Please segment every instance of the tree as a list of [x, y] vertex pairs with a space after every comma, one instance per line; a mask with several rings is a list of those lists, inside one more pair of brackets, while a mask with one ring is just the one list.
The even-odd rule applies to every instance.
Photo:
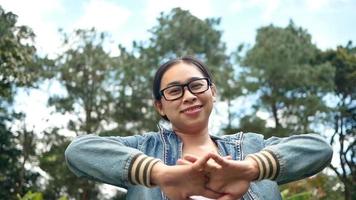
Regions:
[[59, 199], [62, 197], [68, 197], [76, 199], [96, 199], [99, 191], [96, 184], [92, 181], [89, 181], [83, 178], [79, 178], [72, 173], [65, 164], [64, 152], [66, 148], [70, 143], [70, 139], [58, 133], [59, 129], [55, 128], [47, 133], [45, 139], [40, 141], [47, 145], [48, 150], [42, 153], [41, 157], [39, 159], [41, 169], [42, 169], [50, 176], [47, 181], [46, 185], [43, 191], [44, 199]]
[[[58, 112], [71, 114], [76, 119], [71, 119], [68, 124], [68, 129], [77, 135], [88, 134], [99, 134], [99, 132], [104, 130], [105, 123], [110, 122], [110, 110], [114, 108], [112, 103], [114, 90], [111, 85], [108, 85], [108, 81], [111, 77], [112, 65], [112, 60], [109, 55], [104, 49], [103, 45], [105, 41], [106, 37], [104, 33], [97, 33], [94, 29], [89, 30], [76, 30], [71, 37], [63, 32], [64, 39], [63, 46], [68, 48], [65, 52], [57, 58], [54, 68], [52, 69], [53, 77], [61, 83], [66, 91], [66, 95], [60, 96], [51, 96], [48, 102], [50, 106], [54, 106]], [[85, 180], [79, 179], [66, 168], [63, 152], [69, 143], [68, 139], [64, 139], [61, 135], [57, 133], [58, 128], [54, 127], [53, 131], [49, 131], [47, 142], [49, 151], [44, 153], [40, 163], [41, 168], [47, 171], [50, 176], [50, 184], [47, 186], [53, 190], [47, 190], [44, 196], [59, 198], [65, 192], [71, 197], [78, 199], [94, 199], [98, 193], [98, 189], [93, 182]], [[75, 190], [72, 189], [75, 184]]]
[[76, 30], [73, 41], [70, 40], [68, 35], [64, 34], [64, 41], [63, 46], [69, 47], [57, 60], [56, 66], [53, 70], [54, 75], [66, 90], [67, 95], [63, 96], [54, 96], [49, 99], [49, 105], [55, 107], [60, 113], [75, 113], [78, 119], [69, 121], [68, 128], [78, 135], [95, 133], [102, 128], [102, 122], [107, 119], [105, 112], [110, 109], [107, 102], [111, 99], [110, 91], [107, 87], [106, 82], [109, 70], [112, 66], [110, 56], [103, 50], [103, 43], [105, 39], [104, 33], [99, 34], [94, 29], [90, 30]]
[[334, 176], [330, 176], [322, 173], [320, 173], [315, 176], [305, 179], [294, 182], [281, 186], [282, 199], [295, 200], [299, 200], [304, 199], [308, 200], [312, 199], [325, 200], [342, 200], [343, 198], [342, 194], [341, 189], [338, 185], [340, 185], [340, 181]]
[[222, 99], [232, 99], [235, 95], [231, 91], [235, 85], [234, 72], [233, 68], [230, 62], [230, 57], [226, 55], [226, 44], [221, 40], [222, 32], [218, 29], [221, 19], [217, 18], [210, 18], [202, 20], [192, 15], [188, 12], [179, 8], [175, 8], [168, 14], [161, 13], [161, 15], [158, 19], [158, 25], [154, 27], [150, 30], [152, 37], [148, 40], [150, 41], [148, 50], [152, 53], [154, 58], [152, 64], [156, 65], [160, 64], [168, 59], [185, 55], [192, 55], [197, 57], [206, 63], [213, 75], [217, 85]]
[[111, 120], [116, 123], [116, 127], [105, 134], [118, 135], [132, 135], [139, 134], [156, 129], [156, 125], [159, 120], [158, 116], [155, 112], [153, 105], [152, 91], [149, 83], [151, 83], [153, 79], [152, 67], [147, 63], [148, 59], [144, 59], [139, 55], [138, 57], [134, 55], [140, 53], [136, 52], [129, 52], [123, 47], [119, 45], [120, 56], [113, 58], [115, 69], [110, 73], [114, 76], [109, 80], [110, 84], [116, 88], [113, 101], [114, 108], [111, 113]]
[[[202, 20], [194, 16], [188, 11], [177, 8], [173, 8], [169, 14], [162, 13], [157, 20], [158, 24], [149, 30], [151, 35], [148, 42], [144, 43], [134, 42], [134, 48], [139, 56], [138, 57], [142, 62], [144, 73], [147, 77], [142, 79], [146, 81], [147, 91], [151, 91], [151, 85], [147, 84], [153, 82], [153, 74], [159, 65], [172, 58], [188, 55], [196, 56], [206, 64], [213, 75], [214, 81], [217, 86], [219, 97], [230, 105], [231, 100], [240, 94], [236, 82], [236, 78], [233, 66], [230, 61], [230, 57], [226, 53], [226, 45], [221, 41], [222, 31], [217, 30], [221, 20], [218, 18], [210, 18]], [[146, 101], [149, 102], [148, 108], [152, 107], [152, 101]], [[231, 116], [228, 121], [232, 121]], [[147, 121], [152, 123], [152, 119]], [[147, 116], [153, 116], [151, 113]], [[156, 120], [158, 118], [152, 118]]]
[[33, 137], [27, 137], [33, 135], [33, 132], [25, 130], [12, 131], [8, 125], [12, 121], [22, 114], [15, 114], [11, 109], [16, 89], [20, 87], [31, 87], [38, 80], [40, 68], [39, 59], [36, 55], [36, 50], [32, 43], [35, 35], [28, 26], [17, 26], [17, 16], [11, 12], [6, 12], [0, 5], [0, 137], [1, 142], [0, 149], [1, 153], [0, 160], [0, 196], [5, 199], [15, 199], [17, 194], [24, 194], [26, 190], [35, 188], [35, 182], [39, 174], [25, 169], [25, 164], [34, 153], [28, 149], [29, 145], [33, 143]]
[[356, 78], [356, 48], [352, 46], [351, 41], [344, 47], [340, 46], [335, 50], [330, 50], [320, 53], [320, 58], [321, 62], [329, 61], [335, 68], [334, 82], [336, 87], [334, 93], [338, 99], [336, 107], [332, 113], [334, 126], [334, 133], [331, 138], [330, 144], [336, 146], [340, 165], [340, 168], [332, 164], [330, 167], [336, 174], [345, 187], [345, 200], [356, 199], [356, 193], [354, 187], [356, 184], [356, 163], [355, 159], [356, 149], [356, 104], [356, 90], [355, 86]]
[[[103, 135], [128, 135], [139, 134], [156, 128], [158, 117], [153, 108], [153, 102], [151, 88], [154, 73], [158, 65], [170, 58], [187, 54], [195, 54], [208, 63], [212, 70], [216, 72], [216, 80], [224, 86], [228, 78], [232, 76], [232, 68], [228, 61], [228, 57], [224, 55], [225, 47], [220, 40], [221, 32], [214, 29], [219, 24], [219, 20], [207, 20], [203, 21], [193, 16], [189, 12], [174, 8], [170, 14], [161, 16], [158, 20], [159, 24], [151, 30], [152, 36], [147, 45], [133, 42], [133, 52], [128, 52], [125, 48], [119, 45], [120, 54], [116, 57], [112, 57], [104, 51], [105, 35], [99, 34], [94, 30], [79, 30], [75, 32], [74, 37], [65, 36], [63, 45], [69, 48], [57, 59], [56, 66], [53, 70], [54, 76], [63, 86], [67, 94], [62, 96], [54, 96], [50, 98], [49, 105], [54, 106], [58, 112], [74, 114], [78, 118], [67, 125], [69, 129], [79, 135], [93, 133]], [[64, 146], [68, 143], [63, 140], [63, 145], [50, 144], [49, 151], [44, 153], [41, 165], [53, 178], [53, 182], [74, 183], [70, 178], [60, 174], [65, 173], [57, 163], [61, 162], [61, 156], [53, 156], [61, 150], [55, 150], [56, 148], [64, 150]], [[176, 36], [183, 31], [189, 32], [178, 40]], [[221, 87], [222, 94], [227, 94], [227, 87]], [[67, 186], [63, 186], [63, 191], [69, 191]], [[88, 191], [88, 187], [82, 190]], [[191, 29], [186, 29], [187, 25]]]
[[316, 46], [311, 43], [311, 37], [306, 30], [296, 27], [292, 21], [286, 28], [275, 27], [272, 25], [258, 29], [255, 46], [248, 50], [242, 62], [242, 71], [240, 75], [241, 85], [246, 89], [248, 94], [254, 94], [259, 96], [260, 98], [256, 105], [260, 109], [264, 110], [270, 113], [274, 121], [275, 127], [275, 133], [286, 135], [296, 133], [306, 133], [311, 131], [310, 125], [318, 119], [321, 114], [327, 112], [328, 108], [323, 100], [324, 95], [331, 91], [333, 87], [332, 79], [334, 72], [333, 68], [327, 63], [315, 64], [317, 50]]

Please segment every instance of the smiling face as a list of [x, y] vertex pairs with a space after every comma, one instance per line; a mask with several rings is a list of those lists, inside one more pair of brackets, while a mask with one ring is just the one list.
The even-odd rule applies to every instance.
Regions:
[[[211, 85], [208, 90], [202, 93], [197, 94], [193, 94], [189, 91], [187, 87], [184, 88], [184, 95], [180, 98], [172, 101], [168, 101], [164, 98], [158, 101], [156, 101], [155, 105], [157, 110], [163, 117], [165, 114], [172, 124], [174, 130], [178, 130], [184, 132], [191, 132], [201, 130], [208, 127], [209, 116], [210, 116], [213, 106], [213, 102], [215, 98], [215, 87]], [[199, 78], [204, 78], [204, 76], [200, 69], [193, 64], [183, 62], [179, 62], [170, 67], [164, 74], [162, 77], [160, 87], [161, 90], [173, 84], [185, 84], [192, 80]]]

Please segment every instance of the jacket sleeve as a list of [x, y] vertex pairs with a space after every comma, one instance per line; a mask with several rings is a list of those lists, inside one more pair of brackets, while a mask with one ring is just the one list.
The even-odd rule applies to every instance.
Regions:
[[[143, 184], [148, 182], [144, 179], [134, 180], [130, 177], [136, 177], [136, 174], [132, 174], [132, 167], [135, 162], [135, 170], [141, 171], [141, 165], [136, 165], [139, 161], [140, 164], [144, 163], [152, 167], [154, 159], [145, 155], [140, 151], [138, 149], [139, 144], [145, 139], [145, 136], [113, 137], [103, 137], [92, 135], [84, 135], [76, 138], [70, 143], [65, 152], [65, 157], [67, 165], [72, 172], [78, 176], [126, 188], [129, 184]], [[143, 168], [147, 168], [145, 165]]]
[[304, 134], [302, 135], [296, 135], [284, 138], [272, 137], [264, 141], [264, 148], [259, 152], [249, 155], [251, 157], [256, 160], [260, 169], [260, 173], [259, 180], [264, 179], [271, 179], [277, 181], [278, 184], [282, 184], [305, 178], [313, 175], [319, 172], [329, 165], [331, 161], [333, 153], [332, 147], [320, 136], [316, 134]]

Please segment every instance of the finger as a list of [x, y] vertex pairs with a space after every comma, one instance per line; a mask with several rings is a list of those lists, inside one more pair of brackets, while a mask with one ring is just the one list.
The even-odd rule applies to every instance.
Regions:
[[227, 160], [220, 156], [216, 154], [211, 154], [211, 158], [217, 163], [221, 166], [223, 167], [228, 165], [228, 164]]
[[184, 159], [193, 163], [197, 161], [199, 158], [193, 155], [188, 154], [183, 157]]
[[223, 195], [222, 193], [218, 193], [209, 189], [206, 189], [200, 194], [199, 195], [212, 199], [217, 199], [222, 197]]
[[232, 160], [232, 156], [230, 155], [223, 157], [228, 160]]
[[211, 173], [215, 172], [220, 169], [221, 169], [221, 166], [215, 162], [210, 162], [210, 163], [208, 162], [204, 167], [204, 171], [207, 172]]
[[235, 200], [237, 199], [230, 194], [225, 194], [227, 195], [224, 195], [221, 197], [216, 200]]
[[177, 161], [177, 165], [188, 165], [192, 164], [192, 163], [186, 160], [182, 159], [178, 159]]
[[210, 178], [209, 177], [209, 181], [206, 183], [205, 187], [213, 191], [225, 192], [227, 190], [223, 188], [225, 187], [225, 186], [224, 182], [220, 181], [216, 181]]
[[210, 153], [209, 153], [205, 155], [199, 159], [193, 164], [193, 168], [199, 171], [201, 171], [205, 168], [204, 167], [210, 158], [212, 154]]

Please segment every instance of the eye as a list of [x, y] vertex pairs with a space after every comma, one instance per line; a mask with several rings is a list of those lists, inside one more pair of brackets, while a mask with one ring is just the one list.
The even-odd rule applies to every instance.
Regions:
[[199, 90], [200, 89], [204, 86], [204, 82], [200, 81], [195, 81], [193, 82], [189, 85], [192, 90]]
[[181, 88], [178, 86], [174, 86], [176, 87], [171, 87], [166, 90], [166, 93], [170, 95], [176, 95], [181, 93]]

